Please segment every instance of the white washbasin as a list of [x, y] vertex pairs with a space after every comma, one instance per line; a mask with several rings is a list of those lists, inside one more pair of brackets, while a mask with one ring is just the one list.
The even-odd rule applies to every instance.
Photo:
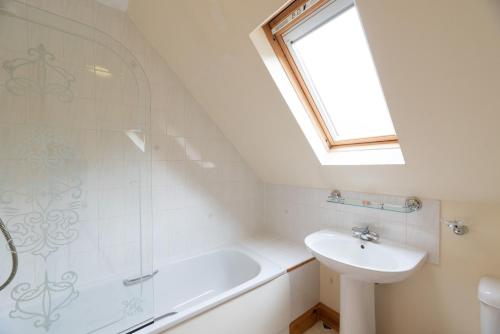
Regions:
[[407, 278], [413, 273], [424, 263], [426, 256], [425, 252], [385, 241], [373, 242], [363, 241], [350, 235], [331, 230], [322, 230], [306, 237], [305, 243], [308, 248], [321, 263], [340, 274], [340, 334], [376, 334], [375, 313], [375, 296], [374, 283], [390, 283], [402, 281]]
[[305, 244], [318, 260], [331, 269], [343, 275], [364, 281], [376, 283], [390, 283], [402, 281], [407, 278], [421, 266], [424, 262], [426, 257], [426, 253], [422, 251], [383, 241], [376, 243], [363, 241], [350, 235], [330, 230], [323, 230], [314, 233], [306, 237]]

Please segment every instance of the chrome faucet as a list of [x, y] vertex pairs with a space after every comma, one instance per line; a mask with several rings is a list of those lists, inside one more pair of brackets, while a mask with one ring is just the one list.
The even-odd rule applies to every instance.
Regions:
[[353, 227], [352, 230], [352, 236], [358, 238], [359, 238], [364, 241], [367, 241], [376, 242], [379, 240], [379, 236], [377, 233], [373, 232], [370, 231], [368, 226], [364, 226], [366, 227]]

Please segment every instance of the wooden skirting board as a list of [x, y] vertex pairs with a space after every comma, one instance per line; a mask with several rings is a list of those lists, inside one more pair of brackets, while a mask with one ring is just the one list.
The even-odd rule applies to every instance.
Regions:
[[302, 334], [314, 325], [318, 320], [322, 321], [329, 326], [338, 332], [340, 325], [340, 317], [339, 313], [321, 303], [319, 303], [313, 307], [300, 316], [289, 324], [289, 334]]

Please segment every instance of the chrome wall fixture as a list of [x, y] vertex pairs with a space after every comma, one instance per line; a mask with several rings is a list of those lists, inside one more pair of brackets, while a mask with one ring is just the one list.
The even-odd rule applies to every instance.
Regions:
[[375, 209], [397, 212], [404, 213], [409, 213], [414, 212], [422, 208], [422, 204], [421, 200], [416, 197], [410, 197], [406, 198], [404, 205], [400, 205], [378, 202], [370, 201], [372, 200], [352, 199], [344, 198], [339, 190], [333, 190], [327, 200], [327, 201], [331, 203], [347, 205]]
[[135, 285], [141, 283], [150, 279], [154, 277], [158, 272], [158, 270], [154, 270], [152, 274], [150, 274], [134, 278], [130, 279], [127, 279], [123, 280], [123, 285], [128, 287], [129, 286]]
[[468, 229], [467, 225], [465, 225], [463, 221], [459, 220], [445, 220], [444, 222], [448, 227], [451, 230], [457, 235], [461, 235], [460, 236], [465, 234], [468, 233], [469, 229]]
[[7, 243], [11, 254], [12, 260], [12, 266], [11, 271], [7, 279], [0, 286], [0, 291], [1, 291], [11, 283], [15, 276], [17, 272], [18, 266], [18, 258], [17, 251], [12, 238], [3, 221], [0, 218], [0, 230], [5, 238], [5, 239]]

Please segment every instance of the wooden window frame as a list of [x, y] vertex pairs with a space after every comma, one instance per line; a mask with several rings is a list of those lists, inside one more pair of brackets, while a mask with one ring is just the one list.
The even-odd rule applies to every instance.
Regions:
[[273, 34], [273, 29], [292, 13], [303, 8], [309, 0], [295, 0], [283, 10], [262, 27], [268, 40], [287, 75], [298, 96], [305, 107], [310, 117], [316, 126], [318, 132], [328, 149], [332, 149], [340, 147], [372, 145], [389, 144], [394, 144], [399, 142], [397, 135], [392, 135], [335, 141], [328, 128], [299, 69], [293, 57], [284, 40], [283, 35], [295, 27], [307, 18], [311, 16], [331, 1], [329, 0], [319, 0], [290, 22]]

